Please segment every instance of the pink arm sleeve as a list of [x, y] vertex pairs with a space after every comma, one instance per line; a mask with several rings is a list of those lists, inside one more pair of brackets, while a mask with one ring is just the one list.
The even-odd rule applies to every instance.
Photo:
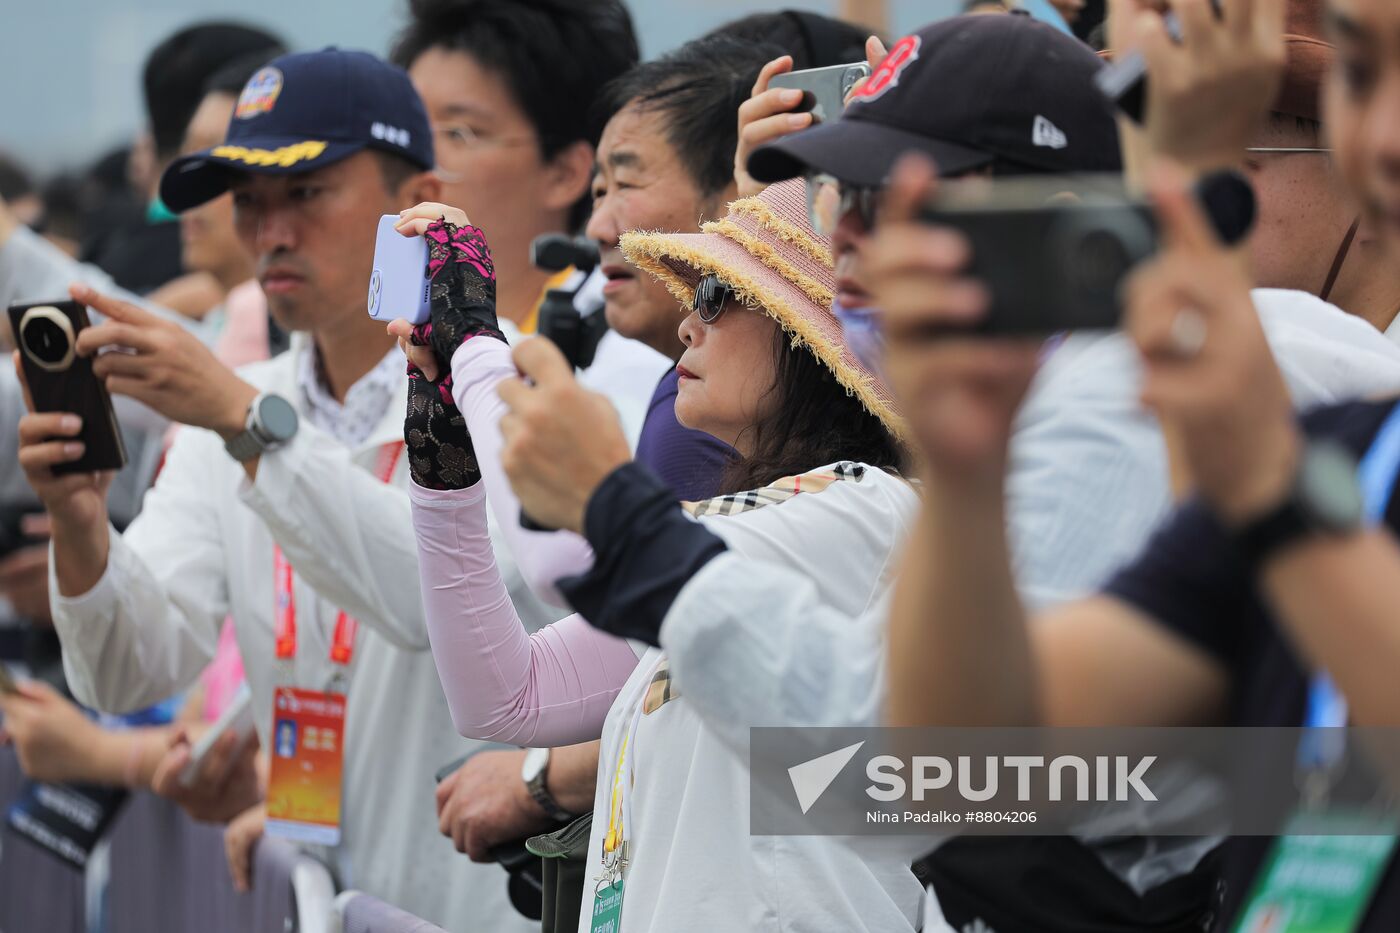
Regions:
[[551, 747], [598, 739], [608, 710], [639, 659], [626, 641], [596, 630], [578, 615], [569, 616], [531, 636], [523, 629], [496, 566], [487, 527], [484, 482], [467, 489], [440, 491], [411, 486], [423, 601], [431, 648], [456, 729], [464, 736], [532, 747]]
[[520, 506], [501, 464], [502, 439], [498, 424], [507, 409], [495, 390], [503, 380], [518, 376], [508, 345], [486, 336], [467, 340], [455, 352], [452, 360], [453, 396], [466, 421], [486, 490], [490, 508], [527, 585], [543, 600], [557, 606], [569, 607], [554, 583], [560, 577], [582, 573], [593, 565], [593, 553], [584, 538], [569, 531], [542, 532], [526, 530], [519, 522]]

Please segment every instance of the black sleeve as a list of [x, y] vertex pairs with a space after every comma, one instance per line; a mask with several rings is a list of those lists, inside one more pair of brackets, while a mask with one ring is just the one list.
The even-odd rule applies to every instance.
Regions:
[[[1267, 610], [1259, 596], [1254, 572], [1237, 553], [1229, 534], [1203, 502], [1195, 501], [1180, 508], [1151, 538], [1139, 556], [1111, 579], [1104, 592], [1129, 604], [1236, 671], [1255, 660], [1247, 656], [1266, 631], [1274, 632]], [[1360, 458], [1395, 403], [1395, 399], [1355, 402], [1317, 408], [1300, 418], [1301, 429], [1311, 438], [1325, 437], [1342, 442]], [[1388, 515], [1393, 528], [1400, 524], [1400, 496], [1393, 497]]]
[[724, 541], [680, 510], [675, 495], [649, 468], [634, 462], [618, 468], [603, 481], [590, 499], [586, 508], [584, 533], [595, 552], [595, 566], [583, 575], [561, 578], [556, 585], [572, 607], [596, 627], [612, 634], [659, 645], [658, 634], [662, 621], [684, 585], [710, 560], [727, 550]]
[[1196, 500], [1179, 509], [1149, 540], [1140, 555], [1111, 578], [1103, 592], [1130, 605], [1232, 669], [1236, 669], [1247, 634], [1247, 623], [1258, 615], [1260, 608], [1251, 574], [1237, 554], [1227, 532], [1204, 504]]

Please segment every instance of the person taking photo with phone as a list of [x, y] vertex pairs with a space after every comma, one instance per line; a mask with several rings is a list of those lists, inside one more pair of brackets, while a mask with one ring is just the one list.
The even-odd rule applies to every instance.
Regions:
[[[406, 74], [364, 53], [327, 50], [280, 57], [254, 75], [239, 96], [224, 144], [178, 159], [164, 177], [161, 196], [174, 210], [186, 209], [231, 190], [238, 236], [254, 255], [271, 312], [296, 337], [289, 353], [234, 373], [183, 331], [130, 305], [78, 287], [73, 297], [105, 313], [107, 320], [78, 334], [77, 352], [88, 356], [111, 393], [131, 395], [183, 425], [140, 515], [122, 535], [107, 523], [104, 475], [55, 476], [51, 468], [79, 456], [69, 439], [80, 429], [61, 414], [27, 416], [22, 423], [20, 461], [53, 520], [53, 612], [70, 685], [79, 701], [102, 710], [129, 710], [192, 684], [212, 656], [223, 619], [232, 615], [263, 748], [271, 750], [274, 721], [296, 725], [307, 700], [332, 719], [312, 725], [329, 739], [295, 746], [293, 757], [272, 757], [267, 817], [293, 838], [340, 842], [319, 850], [344, 884], [359, 887], [433, 921], [456, 927], [526, 928], [511, 912], [498, 871], [455, 858], [450, 843], [439, 836], [431, 791], [436, 769], [469, 746], [457, 737], [433, 674], [419, 593], [399, 583], [417, 559], [403, 487], [407, 476], [398, 406], [406, 390], [401, 358], [364, 306], [378, 217], [438, 193], [428, 120]], [[201, 819], [225, 821], [258, 802], [250, 757], [211, 781], [203, 773], [183, 803]], [[307, 820], [288, 809], [278, 771], [306, 765], [330, 775]], [[180, 773], [178, 753], [167, 771]]]

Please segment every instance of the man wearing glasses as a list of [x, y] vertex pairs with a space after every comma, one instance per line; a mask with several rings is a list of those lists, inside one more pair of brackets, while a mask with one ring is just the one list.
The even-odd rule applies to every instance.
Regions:
[[497, 273], [499, 317], [528, 333], [534, 330], [534, 315], [551, 275], [530, 265], [529, 243], [542, 234], [579, 231], [589, 212], [589, 188], [602, 121], [592, 115], [592, 104], [604, 85], [636, 64], [638, 50], [629, 15], [620, 0], [587, 0], [566, 4], [536, 0], [476, 0], [416, 0], [409, 4], [410, 19], [397, 38], [389, 59], [407, 71], [428, 112], [444, 203], [461, 208], [490, 238]]

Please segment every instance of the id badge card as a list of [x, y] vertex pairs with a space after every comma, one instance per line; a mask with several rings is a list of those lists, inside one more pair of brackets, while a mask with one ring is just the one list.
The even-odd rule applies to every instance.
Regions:
[[1233, 933], [1350, 933], [1359, 927], [1396, 845], [1396, 835], [1343, 835], [1349, 828], [1374, 830], [1374, 819], [1364, 823], [1344, 814], [1306, 813], [1293, 816], [1284, 835], [1276, 840], [1256, 879]]
[[339, 844], [343, 770], [343, 747], [346, 701], [345, 694], [277, 687], [274, 694], [269, 781], [266, 799], [266, 833], [296, 841], [331, 846]]
[[590, 933], [617, 933], [620, 929], [624, 882], [619, 876], [613, 883], [597, 888], [594, 898], [590, 929]]

